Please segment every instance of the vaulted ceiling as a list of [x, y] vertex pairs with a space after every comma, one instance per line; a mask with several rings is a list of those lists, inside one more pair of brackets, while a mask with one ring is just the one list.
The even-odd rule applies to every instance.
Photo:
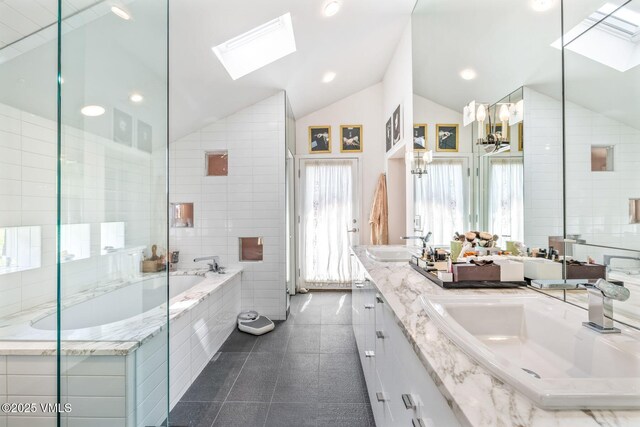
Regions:
[[[226, 116], [245, 106], [250, 105], [280, 90], [286, 90], [295, 116], [300, 117], [332, 103], [381, 80], [404, 28], [408, 24], [415, 0], [342, 0], [341, 10], [333, 17], [325, 17], [322, 12], [327, 0], [236, 0], [227, 2], [206, 0], [177, 0], [171, 2], [171, 120], [174, 137], [183, 135], [207, 123]], [[212, 47], [287, 12], [291, 13], [297, 48], [296, 52], [233, 82], [211, 50]], [[328, 70], [336, 73], [336, 79], [328, 84], [322, 83], [322, 77]]]

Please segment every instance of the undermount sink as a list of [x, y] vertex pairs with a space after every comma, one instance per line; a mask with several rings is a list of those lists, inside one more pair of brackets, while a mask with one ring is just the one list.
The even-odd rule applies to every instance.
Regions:
[[410, 261], [412, 254], [407, 248], [399, 246], [379, 246], [375, 247], [371, 247], [366, 250], [367, 255], [372, 259], [377, 261], [388, 262], [403, 262]]
[[583, 326], [582, 322], [587, 320], [587, 311], [545, 296], [496, 296], [479, 296], [421, 297], [422, 305], [429, 316], [455, 344], [496, 376], [529, 398], [538, 406], [547, 409], [640, 409], [640, 333], [630, 328], [622, 328], [621, 334], [600, 334]]

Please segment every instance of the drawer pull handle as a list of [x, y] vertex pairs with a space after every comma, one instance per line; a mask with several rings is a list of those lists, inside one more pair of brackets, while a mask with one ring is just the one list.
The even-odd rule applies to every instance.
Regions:
[[364, 307], [366, 309], [373, 309], [376, 307], [372, 304], [365, 304]]
[[412, 423], [413, 427], [427, 427], [426, 423], [420, 418], [414, 418], [413, 420], [412, 418]]
[[375, 352], [371, 350], [367, 350], [366, 352], [365, 350], [365, 357], [370, 358], [375, 357]]
[[383, 331], [379, 330], [377, 330], [376, 333], [377, 338], [382, 339], [384, 339], [386, 337]]
[[376, 398], [378, 402], [383, 402], [388, 401], [387, 397], [386, 396], [383, 392], [377, 392], [376, 394]]
[[404, 405], [407, 410], [413, 409], [417, 408], [414, 400], [411, 394], [402, 394], [402, 398]]
[[377, 295], [376, 294], [376, 299], [377, 303], [383, 304], [384, 302], [384, 301], [381, 296]]
[[357, 288], [362, 288], [364, 287], [364, 283], [356, 283], [355, 286]]

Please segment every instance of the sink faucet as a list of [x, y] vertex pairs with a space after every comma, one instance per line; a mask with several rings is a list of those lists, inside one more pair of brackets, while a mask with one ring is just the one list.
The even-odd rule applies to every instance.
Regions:
[[427, 250], [428, 246], [427, 247], [427, 243], [430, 239], [432, 235], [432, 232], [428, 232], [425, 236], [402, 236], [401, 239], [406, 240], [413, 239], [417, 239], [422, 241], [422, 257], [425, 258], [427, 254], [428, 253], [432, 252], [430, 247], [428, 252]]
[[588, 303], [589, 321], [582, 324], [600, 333], [620, 333], [619, 329], [614, 327], [613, 318], [613, 300], [622, 301], [626, 301], [630, 295], [630, 291], [626, 287], [613, 284], [603, 279], [598, 279], [595, 284], [582, 284], [588, 290]]
[[576, 289], [586, 289], [588, 293], [588, 322], [583, 322], [583, 325], [600, 333], [620, 333], [619, 329], [614, 327], [613, 316], [613, 300], [620, 301], [626, 301], [630, 295], [629, 289], [623, 286], [613, 284], [603, 279], [598, 279], [595, 284], [585, 283], [580, 280], [567, 280], [563, 281], [545, 280], [535, 280], [531, 282], [532, 286], [543, 289], [567, 290]]
[[212, 272], [216, 272], [221, 274], [224, 273], [224, 267], [220, 266], [219, 262], [220, 258], [217, 256], [209, 256], [205, 257], [202, 257], [196, 258], [192, 261], [195, 262], [206, 261], [211, 260], [212, 262], [206, 264], [209, 266], [209, 271]]

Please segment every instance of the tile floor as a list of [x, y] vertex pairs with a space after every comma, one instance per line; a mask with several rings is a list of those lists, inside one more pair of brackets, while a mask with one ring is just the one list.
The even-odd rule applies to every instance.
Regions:
[[337, 426], [354, 427], [375, 425], [368, 398], [351, 323], [351, 292], [318, 292], [297, 295], [291, 299], [291, 313], [287, 322], [278, 322], [275, 330], [261, 337], [255, 337], [235, 330], [172, 411], [169, 418], [171, 426], [207, 427], [264, 426], [284, 427], [291, 426]]

